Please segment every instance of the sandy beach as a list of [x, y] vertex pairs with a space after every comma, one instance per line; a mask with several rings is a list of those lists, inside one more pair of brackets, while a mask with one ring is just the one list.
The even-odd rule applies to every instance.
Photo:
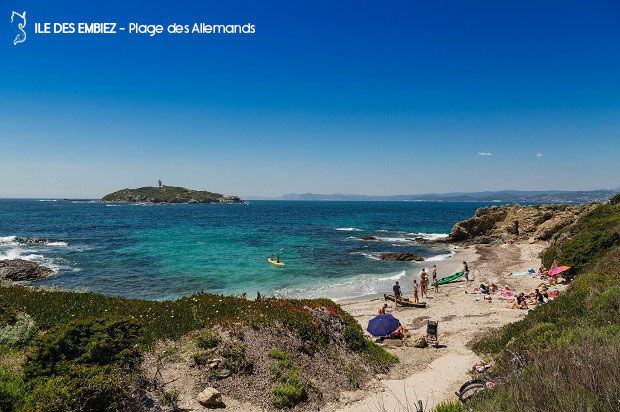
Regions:
[[[543, 242], [494, 245], [480, 245], [458, 248], [451, 258], [437, 263], [439, 278], [460, 270], [463, 261], [470, 263], [470, 282], [461, 281], [439, 287], [439, 293], [430, 290], [428, 298], [421, 299], [429, 305], [424, 309], [397, 307], [389, 301], [388, 312], [397, 317], [414, 338], [426, 335], [426, 320], [439, 320], [439, 348], [417, 348], [409, 346], [407, 341], [385, 340], [384, 347], [399, 357], [400, 363], [387, 375], [379, 376], [363, 390], [343, 393], [339, 402], [322, 408], [327, 411], [357, 412], [366, 411], [408, 411], [413, 409], [412, 403], [420, 399], [428, 410], [443, 400], [455, 398], [454, 392], [469, 378], [469, 370], [481, 359], [468, 348], [468, 344], [472, 339], [490, 329], [499, 327], [522, 318], [528, 311], [508, 308], [508, 303], [495, 297], [491, 302], [483, 300], [482, 296], [474, 291], [482, 283], [495, 283], [501, 288], [507, 285], [514, 291], [531, 292], [541, 281], [530, 276], [515, 276], [509, 274], [538, 268], [540, 264], [539, 254], [546, 247]], [[355, 317], [364, 329], [384, 302], [382, 297], [357, 301], [341, 302], [341, 306]], [[405, 290], [411, 290], [411, 285], [405, 285]]]

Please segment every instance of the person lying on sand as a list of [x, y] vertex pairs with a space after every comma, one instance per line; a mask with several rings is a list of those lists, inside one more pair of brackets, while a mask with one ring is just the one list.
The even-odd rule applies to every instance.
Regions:
[[386, 309], [388, 306], [387, 302], [386, 304], [385, 302], [383, 305], [379, 307], [378, 312], [379, 316], [380, 315], [386, 314]]
[[475, 292], [479, 292], [479, 293], [488, 295], [489, 293], [489, 289], [486, 285], [482, 284], [481, 283], [479, 287], [476, 291], [475, 289]]
[[489, 293], [493, 294], [497, 292], [497, 285], [495, 283], [491, 283], [488, 288], [489, 292]]
[[528, 307], [525, 298], [524, 293], [520, 293], [514, 300], [512, 304], [509, 308], [514, 309], [528, 309]]

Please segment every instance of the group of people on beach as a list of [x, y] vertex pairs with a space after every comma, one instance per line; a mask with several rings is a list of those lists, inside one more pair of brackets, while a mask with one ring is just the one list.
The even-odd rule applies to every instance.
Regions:
[[[432, 265], [432, 282], [429, 278], [429, 274], [424, 267], [419, 274], [419, 284], [417, 279], [413, 279], [413, 303], [420, 303], [420, 298], [428, 297], [428, 288], [432, 285], [435, 293], [439, 293], [439, 281], [437, 271], [437, 265]], [[397, 280], [393, 288], [393, 292], [396, 299], [399, 300], [404, 298], [402, 293], [400, 284]], [[463, 261], [463, 275], [466, 280], [469, 280], [469, 268], [467, 262]], [[379, 308], [379, 314], [385, 313], [385, 307], [383, 306]]]
[[533, 277], [549, 281], [540, 283], [532, 292], [526, 294], [526, 292], [516, 293], [507, 285], [500, 291], [495, 283], [491, 283], [488, 285], [482, 284], [474, 291], [483, 295], [485, 301], [491, 301], [493, 295], [496, 295], [498, 298], [508, 302], [511, 309], [529, 309], [529, 305], [538, 305], [546, 303], [550, 300], [556, 299], [560, 292], [557, 289], [552, 291], [548, 290], [550, 286], [557, 284], [557, 280], [555, 276], [549, 276], [548, 273], [553, 273], [554, 269], [558, 267], [557, 259], [555, 259], [548, 271], [541, 266]]

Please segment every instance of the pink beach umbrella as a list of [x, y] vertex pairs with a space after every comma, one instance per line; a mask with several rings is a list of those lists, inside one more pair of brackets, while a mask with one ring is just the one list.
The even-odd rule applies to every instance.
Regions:
[[570, 266], [559, 266], [549, 271], [549, 276], [555, 276], [571, 268]]

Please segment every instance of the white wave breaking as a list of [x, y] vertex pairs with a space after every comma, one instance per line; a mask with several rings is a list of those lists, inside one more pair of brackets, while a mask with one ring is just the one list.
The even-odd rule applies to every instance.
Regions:
[[411, 237], [417, 238], [421, 238], [425, 240], [434, 241], [445, 239], [449, 236], [449, 234], [443, 233], [429, 233], [419, 232], [417, 233], [409, 233], [408, 235]]
[[406, 276], [406, 271], [402, 271], [394, 275], [385, 277], [379, 277], [376, 279], [380, 281], [385, 280], [399, 280]]
[[362, 230], [357, 228], [351, 227], [347, 227], [343, 228], [337, 228], [334, 230], [341, 231], [360, 231]]
[[17, 238], [16, 236], [3, 236], [5, 237], [0, 237], [0, 245], [13, 244], [17, 243], [15, 242]]

